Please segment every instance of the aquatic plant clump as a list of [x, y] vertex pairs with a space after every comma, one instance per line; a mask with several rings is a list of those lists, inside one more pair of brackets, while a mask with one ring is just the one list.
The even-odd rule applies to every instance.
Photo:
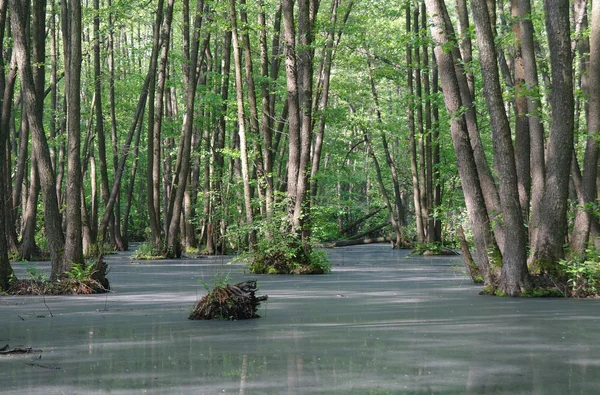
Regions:
[[110, 288], [110, 283], [106, 276], [109, 271], [108, 266], [101, 255], [95, 263], [86, 265], [82, 264], [74, 264], [71, 270], [65, 273], [65, 275], [55, 281], [49, 281], [44, 275], [40, 273], [32, 266], [28, 268], [29, 279], [14, 280], [6, 293], [10, 295], [66, 295], [89, 294], [97, 294], [109, 292]]
[[91, 279], [81, 280], [66, 278], [54, 282], [35, 280], [31, 279], [17, 280], [13, 283], [6, 293], [10, 295], [61, 295], [84, 294], [98, 294], [110, 291], [95, 280]]
[[237, 320], [256, 318], [260, 317], [257, 313], [260, 303], [267, 300], [268, 296], [256, 296], [257, 288], [256, 280], [249, 280], [234, 285], [226, 284], [221, 284], [216, 286], [206, 295], [199, 300], [188, 318], [192, 320], [210, 320], [214, 319]]

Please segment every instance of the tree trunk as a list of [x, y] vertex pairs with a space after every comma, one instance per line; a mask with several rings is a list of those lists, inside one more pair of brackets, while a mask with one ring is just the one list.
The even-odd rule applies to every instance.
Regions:
[[[0, 199], [0, 291], [4, 291], [8, 289], [13, 275], [13, 270], [8, 259], [8, 247], [6, 242], [5, 223], [6, 218], [5, 211], [5, 204], [4, 199]], [[3, 96], [0, 102], [0, 113], [3, 115], [2, 120], [2, 127], [0, 127], [0, 191], [5, 191], [7, 187], [5, 173], [6, 157], [5, 159], [8, 133], [9, 129], [4, 127], [4, 109], [10, 105], [6, 102], [7, 95], [12, 102], [11, 94], [6, 95], [4, 90], [7, 86], [2, 86], [3, 90], [0, 92]], [[8, 0], [0, 0], [0, 53], [2, 53], [4, 28], [6, 19], [6, 15]], [[3, 69], [0, 73], [4, 76], [4, 62], [0, 58], [0, 65]]]
[[504, 231], [506, 245], [511, 246], [502, 250], [502, 269], [500, 281], [500, 289], [509, 296], [518, 296], [530, 286], [526, 262], [526, 234], [519, 201], [518, 181], [510, 125], [504, 107], [494, 40], [491, 23], [485, 0], [472, 0], [471, 4], [477, 31], [477, 40], [479, 49], [484, 91], [491, 122], [493, 135], [494, 165], [498, 180], [503, 223], [501, 225]]
[[81, 0], [71, 0], [68, 4], [66, 0], [62, 0], [63, 32], [65, 71], [67, 114], [67, 144], [68, 148], [67, 167], [66, 208], [65, 212], [67, 227], [65, 238], [65, 259], [67, 263], [67, 268], [73, 263], [83, 263], [81, 209], [82, 205], [81, 196], [82, 180], [80, 156], [80, 140], [81, 130], [80, 126], [81, 110], [81, 72], [82, 56], [81, 39], [82, 27]]
[[28, 48], [26, 41], [26, 33], [24, 28], [26, 24], [26, 17], [20, 3], [16, 0], [10, 0], [11, 18], [13, 30], [14, 48], [23, 90], [23, 102], [26, 109], [27, 117], [33, 138], [33, 148], [39, 163], [39, 173], [44, 203], [46, 230], [52, 262], [51, 279], [55, 279], [68, 269], [64, 257], [64, 249], [65, 243], [64, 236], [61, 226], [61, 220], [56, 192], [56, 186], [50, 154], [40, 115], [42, 111], [38, 107]]
[[246, 225], [250, 227], [248, 234], [248, 241], [250, 250], [254, 249], [256, 241], [256, 234], [252, 228], [253, 222], [253, 215], [251, 201], [250, 178], [247, 149], [243, 91], [242, 70], [241, 58], [238, 35], [237, 19], [235, 5], [235, 0], [230, 0], [230, 18], [232, 26], [232, 42], [234, 62], [235, 85], [237, 104], [237, 122], [240, 147], [240, 155], [242, 175], [244, 205], [246, 217]]
[[546, 180], [539, 214], [536, 222], [531, 225], [537, 228], [537, 233], [532, 250], [531, 264], [535, 270], [554, 271], [555, 265], [564, 255], [563, 247], [567, 230], [567, 214], [569, 182], [569, 177], [573, 146], [574, 106], [569, 12], [570, 6], [568, 0], [544, 0], [547, 37], [550, 51], [552, 86], [550, 98], [550, 103], [552, 110], [552, 120], [550, 134], [547, 142], [546, 159]]
[[527, 100], [530, 140], [531, 193], [531, 212], [529, 230], [530, 245], [535, 245], [538, 219], [540, 213], [546, 177], [545, 160], [545, 143], [544, 138], [545, 132], [541, 117], [542, 112], [541, 99], [541, 93], [539, 89], [538, 73], [536, 61], [533, 24], [530, 17], [531, 11], [530, 0], [518, 0], [518, 15], [520, 23], [520, 44], [523, 61], [524, 79], [528, 91]]
[[596, 187], [598, 159], [597, 137], [600, 130], [600, 1], [592, 2], [589, 64], [588, 73], [588, 89], [589, 105], [587, 123], [588, 136], [585, 153], [582, 185], [583, 189], [576, 216], [570, 244], [572, 254], [582, 257], [585, 252], [586, 244], [589, 238], [591, 223], [593, 215], [589, 206], [596, 201], [597, 193]]
[[163, 10], [164, 0], [158, 0], [154, 30], [152, 51], [150, 59], [150, 65], [148, 73], [149, 104], [148, 115], [148, 131], [147, 142], [148, 146], [147, 165], [147, 186], [149, 223], [151, 231], [152, 242], [155, 247], [159, 248], [161, 243], [160, 214], [160, 193], [159, 189], [160, 181], [160, 153], [161, 145], [160, 136], [156, 136], [155, 129], [155, 114], [154, 110], [155, 96], [155, 76], [157, 65], [157, 59], [160, 42], [160, 35], [163, 16]]
[[[520, 204], [523, 214], [525, 220], [528, 220], [529, 214], [531, 181], [530, 150], [530, 141], [527, 99], [527, 88], [525, 84], [525, 74], [522, 54], [520, 42], [518, 40], [515, 45], [515, 54], [513, 63], [514, 73], [514, 82], [515, 96], [514, 100], [515, 120], [515, 159], [517, 172]], [[520, 24], [518, 21], [518, 0], [511, 0], [511, 16], [517, 21], [513, 23], [512, 30], [516, 38], [520, 37]]]
[[22, 233], [21, 252], [21, 259], [29, 261], [38, 256], [40, 252], [35, 240], [37, 206], [40, 187], [37, 165], [37, 161], [35, 155], [31, 155], [30, 181], [29, 192], [27, 201], [23, 211], [23, 218], [24, 228]]
[[199, 35], [202, 22], [202, 18], [203, 0], [198, 0], [195, 15], [192, 45], [188, 66], [184, 68], [184, 78], [187, 86], [186, 99], [186, 111], [183, 124], [182, 133], [175, 172], [176, 183], [172, 185], [171, 195], [174, 196], [173, 207], [172, 212], [169, 206], [170, 220], [167, 236], [166, 251], [166, 257], [180, 257], [181, 253], [181, 248], [179, 236], [179, 226], [185, 192], [187, 187], [187, 182], [189, 177], [190, 167], [191, 143], [193, 131], [194, 115], [194, 106], [196, 94], [196, 89], [198, 81], [196, 71], [198, 63], [199, 39]]
[[[415, 96], [412, 51], [412, 45], [409, 41], [406, 46], [406, 59], [408, 71], [407, 75], [408, 97], [408, 110], [409, 146], [411, 169], [413, 192], [413, 200], [417, 233], [417, 240], [422, 243], [424, 239], [423, 222], [421, 204], [421, 196], [419, 178], [417, 154], [416, 141], [415, 136], [416, 132], [415, 127], [415, 105], [413, 97]], [[412, 34], [411, 24], [412, 24], [410, 7], [407, 2], [406, 15], [406, 28], [407, 34]]]
[[[469, 21], [467, 4], [467, 0], [455, 0], [455, 4], [457, 17], [458, 33], [460, 37], [459, 44], [460, 42], [460, 52], [462, 56], [462, 60], [468, 67], [472, 61], [472, 44], [469, 29]], [[466, 74], [468, 86], [471, 97], [475, 97], [474, 86], [474, 76], [472, 71], [468, 71]]]
[[493, 237], [490, 231], [489, 220], [480, 184], [478, 171], [469, 137], [466, 120], [462, 112], [463, 105], [455, 65], [455, 60], [452, 53], [443, 50], [452, 44], [449, 41], [448, 27], [444, 17], [445, 11], [445, 4], [440, 0], [426, 0], [427, 10], [433, 22], [431, 33], [436, 43], [435, 53], [441, 81], [444, 88], [444, 99], [447, 110], [451, 117], [451, 132], [453, 143], [457, 158], [457, 163], [470, 220], [473, 231], [477, 253], [477, 263], [483, 273], [485, 285], [494, 286], [497, 279], [497, 269], [490, 263], [487, 252], [494, 249]]

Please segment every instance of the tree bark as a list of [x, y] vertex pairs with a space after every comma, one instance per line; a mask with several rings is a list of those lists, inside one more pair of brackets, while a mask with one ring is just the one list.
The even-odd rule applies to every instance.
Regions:
[[583, 175], [583, 189], [576, 215], [574, 227], [570, 242], [571, 254], [583, 257], [590, 232], [591, 222], [593, 217], [589, 205], [595, 203], [597, 195], [596, 182], [597, 178], [598, 154], [597, 138], [600, 130], [600, 1], [592, 2], [589, 62], [588, 75], [588, 95], [589, 99], [587, 125], [588, 136], [585, 153]]
[[[234, 63], [235, 85], [237, 108], [237, 122], [240, 147], [240, 156], [242, 176], [244, 205], [246, 218], [246, 225], [249, 226], [248, 239], [249, 249], [253, 251], [256, 243], [256, 234], [253, 228], [253, 214], [251, 201], [250, 178], [250, 171], [248, 161], [246, 134], [246, 126], [244, 112], [243, 81], [242, 78], [242, 65], [238, 34], [237, 18], [235, 4], [235, 0], [230, 0], [230, 16], [232, 28], [232, 43]], [[252, 111], [251, 112], [251, 118], [253, 118]]]
[[530, 287], [529, 277], [526, 262], [526, 234], [519, 201], [518, 180], [510, 126], [504, 107], [493, 33], [485, 0], [471, 0], [474, 21], [476, 25], [484, 92], [490, 117], [493, 133], [494, 165], [498, 180], [502, 215], [502, 225], [505, 236], [505, 243], [511, 248], [505, 248], [502, 252], [502, 269], [500, 281], [500, 289], [509, 296], [517, 296]]
[[449, 30], [444, 17], [445, 5], [442, 0], [426, 0], [427, 10], [433, 22], [431, 33], [436, 43], [435, 52], [440, 77], [444, 91], [444, 99], [447, 110], [451, 118], [451, 132], [453, 143], [457, 158], [457, 163], [470, 220], [473, 231], [477, 253], [477, 263], [483, 273], [485, 285], [494, 286], [497, 278], [496, 268], [490, 264], [487, 252], [494, 249], [494, 243], [489, 224], [489, 219], [485, 204], [473, 151], [470, 140], [465, 117], [462, 111], [463, 105], [455, 65], [455, 60], [452, 53], [443, 50], [449, 45], [453, 45], [449, 41]]
[[550, 98], [550, 103], [552, 110], [552, 121], [550, 135], [547, 142], [546, 159], [546, 177], [543, 196], [537, 222], [532, 224], [537, 229], [537, 233], [532, 250], [531, 264], [535, 270], [554, 271], [555, 265], [564, 255], [563, 245], [567, 231], [567, 210], [570, 168], [571, 164], [573, 145], [574, 106], [569, 12], [570, 6], [568, 0], [545, 0], [544, 4], [547, 34], [550, 53], [552, 86]]
[[[520, 40], [515, 43], [515, 55], [513, 60], [515, 97], [514, 100], [515, 122], [515, 159], [517, 172], [520, 204], [523, 214], [525, 220], [528, 220], [530, 204], [531, 174], [530, 157], [531, 157], [530, 146], [530, 140], [527, 99], [527, 88], [525, 84], [525, 74]], [[521, 26], [518, 20], [518, 0], [511, 0], [511, 15], [516, 21], [512, 26], [513, 33], [516, 38], [520, 37], [520, 32]]]
[[[7, 217], [5, 214], [5, 204], [4, 199], [0, 199], [0, 290], [7, 290], [10, 284], [9, 283], [13, 275], [13, 271], [8, 258], [8, 247], [6, 242], [5, 221]], [[7, 187], [5, 174], [6, 157], [5, 159], [6, 152], [5, 148], [7, 144], [9, 129], [4, 127], [4, 109], [10, 105], [6, 102], [7, 96], [12, 102], [12, 98], [10, 94], [6, 95], [6, 85], [2, 84], [0, 92], [2, 96], [0, 103], [0, 114], [2, 114], [2, 124], [0, 128], [0, 191], [5, 191]], [[3, 38], [8, 4], [8, 0], [0, 0], [0, 54], [3, 53]], [[4, 64], [3, 59], [0, 59], [0, 65], [2, 68], [0, 75], [4, 78]], [[6, 80], [2, 78], [3, 84]]]
[[62, 0], [61, 9], [63, 17], [63, 33], [65, 70], [67, 115], [67, 144], [68, 148], [67, 167], [66, 207], [65, 214], [67, 226], [65, 238], [65, 259], [67, 263], [66, 267], [69, 268], [72, 263], [83, 263], [81, 206], [82, 205], [81, 197], [82, 179], [80, 153], [80, 141], [81, 95], [82, 33], [82, 19], [81, 0]]
[[160, 35], [163, 18], [163, 12], [164, 0], [158, 0], [154, 30], [152, 51], [150, 59], [150, 65], [148, 73], [149, 82], [148, 83], [149, 94], [148, 125], [148, 131], [147, 142], [148, 146], [147, 165], [147, 193], [148, 197], [147, 202], [152, 241], [155, 247], [161, 247], [160, 212], [160, 194], [159, 190], [160, 180], [160, 165], [159, 161], [160, 155], [160, 136], [156, 136], [155, 131], [155, 115], [154, 111], [155, 95], [155, 75], [158, 61], [157, 59], [160, 42]]
[[43, 195], [46, 225], [46, 236], [48, 240], [50, 253], [52, 262], [51, 279], [55, 279], [64, 273], [68, 268], [64, 259], [64, 252], [65, 240], [61, 225], [61, 220], [56, 192], [56, 184], [49, 150], [41, 119], [39, 118], [40, 110], [37, 103], [35, 88], [25, 30], [25, 16], [21, 4], [16, 0], [10, 0], [11, 16], [15, 53], [23, 90], [23, 102], [26, 109], [27, 117], [33, 138], [33, 147], [39, 162], [39, 172]]
[[176, 183], [172, 185], [172, 189], [171, 194], [174, 195], [174, 202], [167, 234], [166, 253], [166, 257], [180, 257], [181, 253], [181, 248], [179, 236], [179, 230], [180, 218], [183, 205], [183, 201], [189, 176], [190, 168], [191, 140], [192, 140], [194, 117], [194, 106], [196, 95], [196, 89], [198, 81], [196, 70], [198, 66], [199, 39], [200, 29], [202, 25], [202, 12], [204, 5], [204, 0], [198, 0], [195, 15], [192, 45], [188, 66], [184, 68], [184, 77], [187, 85], [186, 100], [186, 111], [182, 131], [176, 169]]

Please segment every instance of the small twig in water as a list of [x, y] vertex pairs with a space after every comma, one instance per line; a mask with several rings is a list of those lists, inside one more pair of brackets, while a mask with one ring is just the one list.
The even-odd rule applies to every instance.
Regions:
[[34, 363], [26, 363], [26, 365], [43, 368], [46, 369], [55, 370], [59, 370], [62, 368], [58, 367], [45, 365]]
[[51, 318], [52, 316], [53, 318], [53, 315], [49, 307], [46, 302], [44, 293], [42, 293], [42, 296], [43, 302], [49, 312]]

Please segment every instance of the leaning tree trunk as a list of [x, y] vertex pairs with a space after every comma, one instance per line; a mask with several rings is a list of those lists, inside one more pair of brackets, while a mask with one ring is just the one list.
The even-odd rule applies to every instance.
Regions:
[[485, 286], [495, 286], [497, 279], [497, 274], [494, 267], [490, 263], [487, 252], [494, 247], [494, 242], [489, 225], [489, 219], [480, 183], [472, 146], [469, 137], [466, 120], [462, 110], [463, 106], [455, 65], [453, 54], [443, 49], [455, 44], [449, 40], [453, 37], [448, 34], [448, 27], [443, 17], [445, 11], [445, 5], [442, 0], [426, 0], [427, 10], [433, 22], [431, 33], [436, 43], [435, 53], [438, 66], [440, 79], [444, 88], [444, 101], [448, 112], [451, 116], [451, 133], [466, 204], [474, 236], [477, 253], [477, 263], [483, 273]]

